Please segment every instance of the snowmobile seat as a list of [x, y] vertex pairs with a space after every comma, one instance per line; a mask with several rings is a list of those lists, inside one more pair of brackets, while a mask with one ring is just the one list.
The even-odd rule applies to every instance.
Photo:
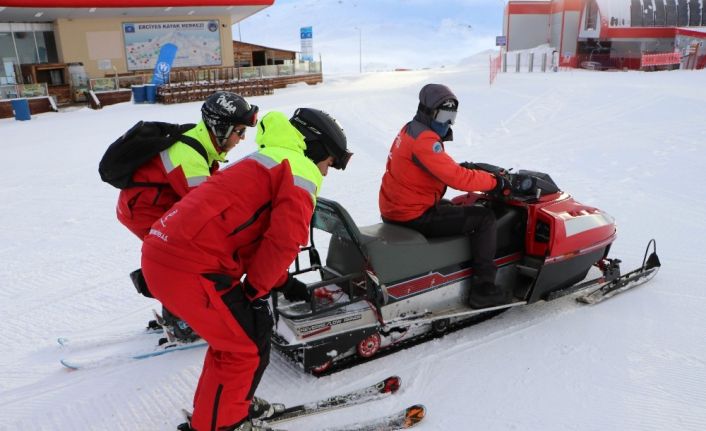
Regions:
[[[375, 273], [382, 283], [389, 283], [429, 272], [433, 270], [470, 260], [471, 255], [468, 237], [463, 235], [438, 238], [428, 238], [413, 229], [386, 223], [379, 223], [371, 226], [359, 227], [358, 239], [363, 252]], [[364, 260], [351, 242], [345, 238], [333, 235], [330, 240], [326, 265], [343, 274], [358, 272], [364, 269]]]
[[387, 223], [381, 223], [360, 228], [361, 236], [364, 240], [371, 265], [379, 279], [384, 283], [396, 281], [422, 274], [426, 274], [434, 270], [471, 260], [470, 246], [468, 237], [463, 235], [435, 238], [428, 238], [414, 229]]
[[[389, 283], [424, 274], [453, 265], [464, 263], [471, 260], [471, 251], [468, 237], [461, 235], [433, 238], [427, 238], [416, 230], [389, 223], [379, 223], [373, 225], [349, 229], [360, 245], [360, 250], [348, 235], [332, 235], [327, 255], [326, 265], [343, 275], [362, 272], [368, 262], [382, 283]], [[508, 208], [497, 214], [497, 250], [500, 255], [523, 251], [525, 217], [520, 209]], [[351, 218], [345, 213], [346, 222], [353, 223]]]

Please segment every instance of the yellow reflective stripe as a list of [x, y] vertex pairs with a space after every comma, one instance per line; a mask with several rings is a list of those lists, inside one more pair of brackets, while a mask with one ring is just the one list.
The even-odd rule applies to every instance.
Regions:
[[167, 173], [181, 166], [188, 184], [192, 187], [201, 183], [211, 174], [210, 167], [214, 161], [223, 161], [225, 153], [219, 154], [212, 144], [207, 130], [205, 125], [202, 120], [193, 128], [184, 133], [184, 136], [188, 136], [197, 140], [205, 150], [209, 160], [205, 160], [200, 153], [190, 146], [180, 141], [178, 141], [172, 146], [160, 153], [161, 160]]
[[162, 150], [164, 151], [160, 152], [160, 157], [164, 167], [167, 174], [171, 172], [175, 167], [170, 158], [168, 152], [168, 150]]
[[210, 176], [210, 171], [209, 166], [202, 156], [193, 148], [181, 142], [177, 142], [166, 150], [161, 153], [161, 158], [167, 173], [176, 168], [181, 166], [186, 179], [194, 177]]
[[270, 157], [267, 156], [258, 152], [256, 152], [246, 157], [246, 158], [255, 160], [267, 168], [270, 169], [278, 165], [279, 162]]
[[317, 188], [315, 183], [303, 177], [298, 176], [294, 176], [294, 181], [295, 185], [303, 189], [309, 193], [315, 198], [317, 195]]
[[[251, 159], [259, 163], [268, 169], [271, 169], [280, 164], [282, 160], [287, 159], [292, 170], [294, 185], [302, 189], [310, 195], [315, 205], [321, 184], [322, 176], [316, 165], [302, 154], [288, 150], [282, 151], [270, 148], [261, 150], [246, 157], [246, 159]], [[312, 165], [316, 172], [311, 169]]]
[[195, 187], [199, 185], [208, 179], [208, 176], [200, 176], [198, 177], [191, 177], [187, 178], [187, 185], [190, 187]]

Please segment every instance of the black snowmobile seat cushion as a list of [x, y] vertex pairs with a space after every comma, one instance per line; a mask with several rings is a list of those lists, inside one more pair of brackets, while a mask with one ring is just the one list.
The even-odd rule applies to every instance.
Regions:
[[415, 230], [392, 224], [382, 223], [373, 225], [359, 228], [361, 233], [362, 242], [374, 271], [381, 281], [386, 283], [396, 281], [418, 275], [428, 273], [433, 270], [471, 260], [471, 255], [468, 237], [462, 235], [437, 238], [427, 238]]

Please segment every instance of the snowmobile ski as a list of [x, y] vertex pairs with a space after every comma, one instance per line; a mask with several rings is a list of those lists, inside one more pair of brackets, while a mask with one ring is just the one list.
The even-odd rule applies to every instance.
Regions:
[[[656, 252], [656, 241], [652, 238], [647, 246], [641, 267], [607, 282], [602, 284], [596, 289], [591, 292], [576, 298], [577, 301], [586, 304], [595, 304], [630, 289], [643, 284], [652, 279], [658, 271], [661, 265]], [[651, 245], [654, 251], [647, 257]]]
[[397, 392], [401, 385], [401, 379], [397, 376], [391, 376], [374, 384], [342, 394], [336, 395], [323, 399], [290, 407], [286, 407], [283, 411], [275, 413], [274, 415], [264, 420], [268, 424], [280, 423], [288, 420], [321, 413], [337, 409], [349, 407], [381, 399]]

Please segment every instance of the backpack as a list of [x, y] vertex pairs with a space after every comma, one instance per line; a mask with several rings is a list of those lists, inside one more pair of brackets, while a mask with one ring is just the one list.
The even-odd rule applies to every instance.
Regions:
[[160, 187], [164, 185], [159, 183], [139, 182], [132, 181], [132, 176], [138, 168], [162, 151], [170, 147], [179, 140], [194, 149], [208, 162], [207, 152], [197, 140], [182, 134], [193, 128], [196, 124], [187, 124], [181, 125], [162, 122], [150, 122], [140, 121], [108, 147], [99, 164], [99, 174], [103, 181], [119, 189], [141, 186]]

